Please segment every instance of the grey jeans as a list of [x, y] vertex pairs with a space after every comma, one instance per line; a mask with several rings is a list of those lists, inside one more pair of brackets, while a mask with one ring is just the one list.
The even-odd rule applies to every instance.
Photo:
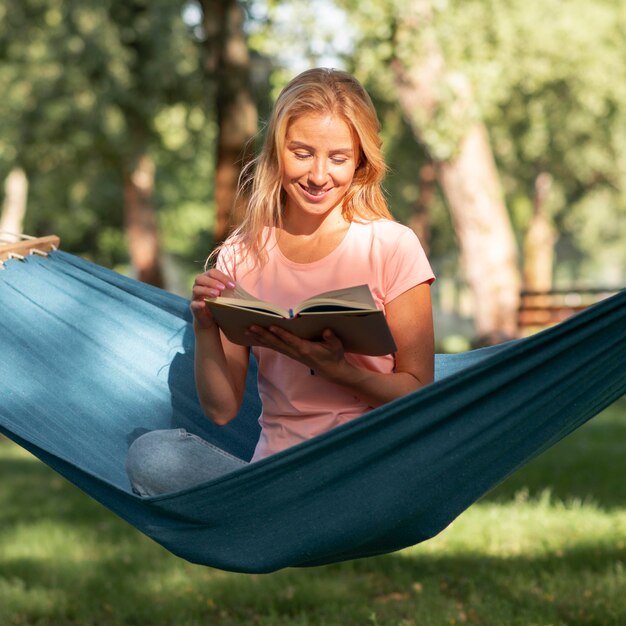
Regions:
[[140, 495], [149, 496], [178, 491], [207, 481], [235, 470], [248, 464], [247, 463], [182, 428], [150, 431], [137, 438], [131, 445], [128, 452], [126, 468], [133, 490]]

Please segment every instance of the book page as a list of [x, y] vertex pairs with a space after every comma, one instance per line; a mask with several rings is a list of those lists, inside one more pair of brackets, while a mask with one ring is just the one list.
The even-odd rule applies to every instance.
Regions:
[[280, 319], [285, 318], [289, 318], [289, 311], [267, 302], [259, 301], [250, 301], [232, 298], [227, 298], [220, 297], [212, 299], [204, 299], [213, 312], [215, 308], [221, 308], [236, 309], [242, 311], [257, 312], [267, 316], [271, 316]]
[[[376, 306], [368, 286], [365, 284], [322, 293], [305, 300], [293, 309], [293, 314], [313, 314], [326, 312], [359, 311], [377, 311]], [[258, 299], [238, 285], [231, 289], [225, 289], [219, 297], [205, 299], [209, 305], [227, 306], [270, 313], [286, 318], [290, 318], [290, 311], [276, 304]]]
[[272, 303], [258, 299], [246, 291], [237, 284], [233, 289], [224, 289], [221, 295], [215, 298], [204, 298], [209, 306], [213, 305], [234, 307], [249, 310], [269, 313], [281, 317], [289, 317], [289, 310]]
[[300, 313], [308, 311], [337, 310], [345, 309], [376, 310], [376, 305], [368, 285], [364, 284], [356, 286], [325, 292], [312, 297], [305, 300], [296, 307], [294, 311]]
[[223, 290], [221, 297], [226, 297], [232, 299], [238, 299], [254, 301], [259, 301], [257, 298], [245, 290], [237, 284], [233, 289], [227, 288]]

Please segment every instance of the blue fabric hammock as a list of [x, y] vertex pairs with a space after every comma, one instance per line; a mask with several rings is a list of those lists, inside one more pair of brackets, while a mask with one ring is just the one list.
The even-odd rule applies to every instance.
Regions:
[[187, 301], [61, 252], [54, 252], [47, 258], [29, 257], [24, 261], [8, 261], [0, 276], [0, 430], [101, 503], [172, 552], [190, 561], [232, 571], [268, 572], [289, 566], [311, 566], [398, 550], [435, 536], [465, 509], [527, 461], [564, 437], [626, 392], [626, 290], [559, 325], [532, 337], [458, 355], [436, 356], [436, 383], [312, 440], [197, 487], [172, 494], [143, 499], [133, 494], [124, 470], [128, 445], [145, 430], [182, 426], [242, 458], [250, 458], [258, 436], [259, 403], [253, 362], [241, 414], [226, 428], [213, 427], [203, 416], [195, 394], [193, 374], [193, 339]]

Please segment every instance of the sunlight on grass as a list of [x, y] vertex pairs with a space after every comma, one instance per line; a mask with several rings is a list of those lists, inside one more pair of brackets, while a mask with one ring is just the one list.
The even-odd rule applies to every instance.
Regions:
[[[457, 519], [440, 535], [425, 543], [402, 552], [404, 556], [411, 556], [416, 551], [429, 554], [474, 553], [504, 557], [524, 554], [530, 557], [543, 556], [583, 543], [601, 544], [614, 542], [616, 537], [626, 538], [626, 509], [607, 512], [591, 502], [574, 501], [566, 503], [554, 499], [547, 489], [540, 498], [528, 500], [520, 496], [508, 504], [477, 503]], [[618, 540], [615, 545], [619, 548], [624, 548], [624, 540]]]
[[560, 626], [622, 626], [626, 621], [626, 464], [621, 445], [626, 429], [626, 403], [619, 402], [562, 443], [529, 464], [473, 506], [434, 539], [394, 554], [308, 569], [289, 569], [266, 575], [239, 575], [194, 565], [178, 559], [94, 502], [14, 444], [0, 439], [0, 583], [0, 626], [93, 626], [100, 625], [201, 626], [216, 624], [228, 626], [437, 626], [471, 624], [478, 626], [529, 626], [533, 624]]
[[68, 528], [66, 523], [54, 522], [42, 520], [40, 522], [16, 526], [9, 531], [5, 531], [0, 542], [0, 557], [7, 560], [28, 559], [50, 559], [68, 562], [99, 558], [99, 548], [93, 544], [93, 533], [80, 532], [76, 529]]
[[4, 445], [1, 449], [1, 458], [6, 460], [13, 459], [20, 459], [28, 461], [34, 464], [40, 464], [39, 460], [24, 449], [16, 445], [14, 445], [7, 439], [0, 435], [0, 445]]
[[18, 578], [8, 579], [0, 578], [0, 614], [18, 614], [27, 611], [30, 616], [35, 619], [48, 615], [51, 611], [59, 609], [63, 610], [68, 602], [67, 594], [61, 590], [52, 590], [43, 586], [28, 587], [24, 581]]

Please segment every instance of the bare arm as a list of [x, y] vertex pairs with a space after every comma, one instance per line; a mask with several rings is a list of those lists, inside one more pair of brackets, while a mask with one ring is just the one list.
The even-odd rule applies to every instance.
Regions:
[[378, 373], [358, 367], [346, 361], [341, 341], [330, 331], [325, 331], [323, 342], [311, 342], [300, 339], [292, 334], [274, 326], [269, 332], [259, 328], [252, 329], [255, 337], [268, 347], [275, 349], [303, 363], [314, 370], [317, 374], [347, 389], [370, 406], [375, 407], [407, 394], [433, 381], [434, 373], [434, 339], [430, 286], [425, 283], [415, 287], [400, 295], [386, 306], [386, 317], [397, 345], [395, 370], [391, 373]]
[[224, 425], [233, 419], [238, 413], [244, 394], [249, 355], [248, 348], [236, 345], [228, 341], [220, 331], [204, 302], [204, 298], [218, 296], [228, 284], [233, 284], [230, 278], [217, 270], [213, 269], [196, 277], [193, 289], [191, 307], [194, 317], [195, 347], [195, 359], [194, 366], [196, 387], [201, 406], [208, 418], [218, 425]]
[[358, 397], [373, 407], [378, 406], [416, 390], [434, 381], [434, 337], [432, 317], [432, 309], [429, 284], [421, 284], [402, 294], [387, 305], [386, 314], [389, 325], [397, 345], [395, 371], [388, 374], [377, 373], [351, 365], [344, 360], [338, 369], [334, 382], [348, 388]]

